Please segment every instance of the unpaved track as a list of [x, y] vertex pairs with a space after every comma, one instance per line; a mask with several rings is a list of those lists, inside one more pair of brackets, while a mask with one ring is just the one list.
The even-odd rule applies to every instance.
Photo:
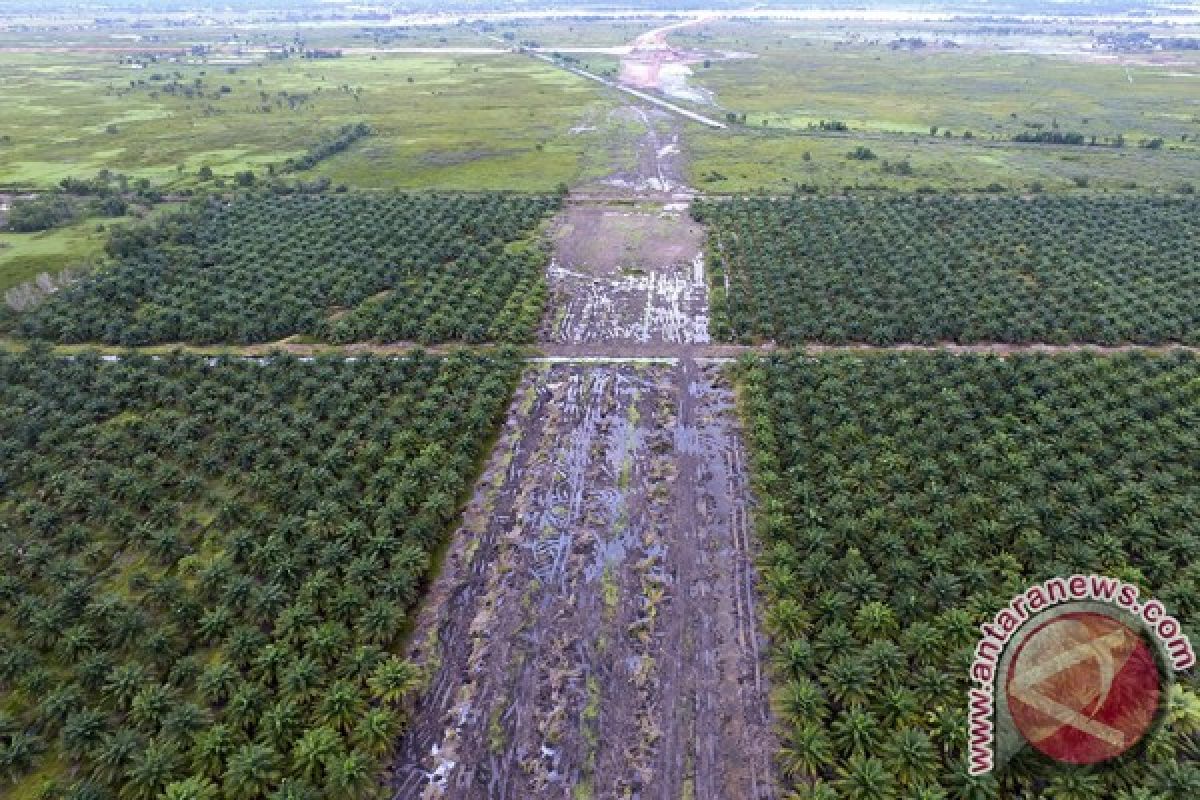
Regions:
[[749, 490], [732, 389], [708, 336], [703, 229], [690, 218], [676, 121], [660, 112], [631, 107], [626, 113], [643, 124], [634, 166], [586, 188], [627, 204], [570, 201], [553, 226], [552, 300], [540, 337], [548, 356], [528, 366], [501, 435], [418, 622], [411, 657], [433, 667], [433, 682], [400, 746], [392, 780], [398, 798], [488, 799], [764, 800], [774, 797], [771, 762], [774, 750], [756, 611]]
[[732, 393], [718, 366], [550, 365], [529, 370], [419, 627], [438, 632], [433, 654], [420, 636], [411, 656], [441, 662], [398, 756], [394, 782], [397, 798], [571, 798], [584, 786], [595, 798], [769, 798], [771, 741], [756, 625], [746, 477]]
[[708, 307], [704, 263], [704, 230], [687, 215], [687, 202], [673, 202], [625, 209], [601, 204], [568, 205], [552, 230], [556, 254], [548, 272], [553, 310], [543, 331], [543, 341], [557, 344], [589, 343], [650, 344], [661, 343], [675, 345], [708, 343]]

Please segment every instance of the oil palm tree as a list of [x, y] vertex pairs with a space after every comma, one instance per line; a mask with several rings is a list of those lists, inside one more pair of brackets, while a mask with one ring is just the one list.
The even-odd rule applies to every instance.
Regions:
[[237, 800], [253, 800], [266, 796], [271, 788], [279, 781], [281, 776], [280, 769], [281, 761], [275, 750], [267, 744], [253, 743], [239, 747], [229, 758], [225, 772], [222, 777], [222, 789], [225, 796]]
[[897, 797], [894, 780], [882, 761], [876, 758], [856, 755], [849, 760], [846, 765], [838, 770], [838, 777], [834, 784], [842, 796], [848, 800], [892, 800]]

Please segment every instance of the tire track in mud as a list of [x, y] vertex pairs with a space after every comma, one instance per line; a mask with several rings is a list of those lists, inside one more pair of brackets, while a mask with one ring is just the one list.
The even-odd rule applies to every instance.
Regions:
[[570, 204], [560, 215], [552, 231], [555, 253], [547, 274], [555, 309], [542, 328], [543, 340], [558, 344], [601, 343], [612, 346], [663, 344], [675, 347], [709, 343], [708, 322], [709, 308], [705, 273], [704, 228], [688, 216], [689, 202], [675, 201], [622, 209], [602, 204]]
[[772, 798], [771, 761], [774, 749], [761, 670], [752, 565], [753, 553], [748, 535], [748, 484], [744, 468], [732, 394], [718, 366], [701, 367], [687, 358], [678, 367], [678, 424], [675, 435], [679, 473], [675, 501], [679, 545], [671, 558], [679, 593], [672, 617], [676, 627], [665, 650], [682, 654], [674, 666], [679, 674], [674, 698], [665, 698], [665, 705], [683, 709], [684, 725], [671, 727], [663, 757], [663, 798]]
[[393, 778], [396, 798], [750, 798], [769, 798], [771, 738], [758, 666], [746, 489], [732, 395], [719, 367], [686, 361], [676, 365], [543, 365], [529, 370], [458, 538], [474, 543], [450, 561], [438, 582], [446, 602], [424, 622], [439, 632], [438, 642], [414, 657], [434, 658], [437, 674], [402, 743]]
[[414, 712], [414, 722], [399, 744], [391, 782], [398, 797], [422, 797], [446, 783], [456, 766], [454, 744], [458, 732], [468, 721], [463, 712], [470, 698], [463, 690], [463, 673], [474, 642], [471, 624], [480, 613], [488, 580], [488, 567], [496, 559], [500, 536], [513, 522], [513, 497], [502, 489], [516, 481], [529, 464], [532, 454], [523, 430], [525, 425], [538, 426], [548, 411], [544, 396], [523, 386], [515, 397], [502, 432], [464, 516], [464, 525], [455, 533], [440, 574], [431, 588], [416, 626], [417, 635], [407, 657], [432, 668], [431, 681]]

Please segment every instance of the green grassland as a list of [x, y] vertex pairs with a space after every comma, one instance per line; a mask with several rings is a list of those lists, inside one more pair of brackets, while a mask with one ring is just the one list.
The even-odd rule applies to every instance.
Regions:
[[[1048, 189], [1075, 189], [1081, 184], [1104, 189], [1173, 188], [1200, 178], [1200, 55], [1177, 53], [1158, 55], [1159, 65], [1126, 66], [1103, 61], [958, 49], [893, 51], [884, 44], [839, 43], [814, 37], [814, 33], [772, 29], [749, 23], [720, 23], [673, 33], [672, 42], [683, 47], [749, 53], [756, 57], [720, 60], [695, 70], [694, 84], [712, 91], [721, 110], [747, 115], [735, 134], [699, 130], [690, 135], [693, 180], [699, 188], [715, 191], [741, 191], [804, 184], [824, 190], [854, 188], [921, 189], [1026, 188], [1038, 182]], [[1010, 141], [1017, 133], [1056, 130], [1078, 133], [1101, 142], [1124, 136], [1125, 147], [1021, 145]], [[845, 135], [819, 131], [821, 120], [837, 120], [849, 126]], [[878, 158], [859, 162], [845, 156], [860, 145], [869, 147]], [[1148, 150], [1138, 145], [1162, 137], [1162, 149]], [[902, 172], [884, 168], [883, 161], [908, 163]]]
[[1200, 135], [1200, 57], [1194, 54], [1177, 64], [1149, 67], [1021, 54], [983, 53], [967, 50], [892, 51], [883, 46], [834, 44], [808, 40], [787, 40], [787, 45], [771, 47], [756, 58], [719, 61], [698, 73], [697, 82], [715, 92], [722, 106], [747, 114], [748, 124], [805, 129], [821, 120], [840, 119], [855, 131], [878, 131], [928, 135], [931, 125], [958, 135], [969, 130], [977, 137], [1007, 139], [1036, 125], [1074, 131], [1103, 138], [1123, 134], [1131, 145], [1143, 138], [1164, 137], [1168, 147], [1197, 148], [1191, 139]]
[[114, 227], [122, 226], [138, 221], [152, 220], [178, 206], [174, 203], [164, 203], [149, 209], [139, 209], [127, 216], [114, 218], [88, 217], [54, 229], [31, 233], [0, 231], [0, 292], [33, 279], [44, 271], [53, 274], [64, 269], [94, 266], [105, 259], [104, 249]]
[[638, 36], [665, 23], [658, 20], [530, 20], [526, 21], [507, 21], [495, 24], [493, 32], [498, 35], [512, 32], [518, 42], [532, 41], [543, 47], [611, 47], [627, 45]]
[[[153, 64], [140, 71], [117, 65], [114, 54], [7, 54], [1, 56], [0, 67], [9, 77], [0, 88], [0, 105], [7, 110], [0, 125], [0, 185], [44, 188], [68, 176], [89, 176], [104, 168], [174, 187], [192, 186], [202, 166], [226, 176], [297, 156], [348, 121], [366, 121], [378, 134], [311, 173], [358, 185], [470, 189], [547, 189], [602, 168], [587, 157], [604, 133], [571, 134], [570, 129], [606, 112], [615, 101], [574, 77], [521, 56], [357, 56], [317, 61], [297, 59], [244, 66]], [[185, 97], [163, 89], [173, 81], [202, 90], [203, 96]]]
[[[1079, 190], [1082, 184], [1092, 190], [1160, 189], [1174, 190], [1186, 184], [1200, 187], [1200, 153], [1126, 148], [1057, 147], [976, 142], [928, 137], [841, 135], [813, 135], [798, 132], [740, 129], [732, 131], [689, 130], [690, 180], [699, 189], [719, 193], [787, 190], [801, 184], [825, 191], [852, 189], [879, 189], [913, 191], [929, 188], [952, 191], [1001, 187], [1007, 190], [1026, 190], [1040, 183], [1046, 190]], [[847, 156], [860, 145], [869, 148], [876, 158], [858, 161]], [[894, 171], [897, 162], [907, 162], [912, 171], [902, 174]]]
[[0, 292], [32, 279], [41, 272], [54, 272], [98, 260], [102, 255], [107, 233], [97, 228], [111, 224], [113, 220], [86, 220], [66, 227], [35, 233], [0, 232]]

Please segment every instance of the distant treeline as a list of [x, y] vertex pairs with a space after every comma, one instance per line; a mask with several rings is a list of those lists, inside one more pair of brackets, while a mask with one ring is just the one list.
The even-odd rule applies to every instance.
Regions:
[[1019, 142], [1049, 144], [1080, 145], [1086, 145], [1086, 138], [1082, 133], [1074, 132], [1044, 131], [1036, 131], [1032, 132], [1022, 132], [1015, 135], [1012, 140]]
[[1200, 50], [1200, 38], [1194, 37], [1154, 37], [1144, 32], [1132, 32], [1130, 33], [1108, 33], [1102, 34], [1097, 37], [1099, 43], [1103, 46], [1119, 51], [1182, 50]]
[[146, 178], [131, 183], [126, 176], [103, 170], [92, 179], [68, 177], [60, 181], [58, 189], [13, 200], [4, 226], [13, 232], [26, 233], [48, 230], [88, 217], [120, 217], [127, 213], [130, 201], [152, 204], [162, 201], [161, 193], [152, 187]]
[[[1121, 134], [1111, 137], [1100, 138], [1095, 135], [1087, 136], [1078, 132], [1067, 132], [1038, 130], [1021, 132], [1012, 137], [1013, 142], [1061, 145], [1123, 148], [1126, 143], [1125, 137]], [[1161, 146], [1163, 140], [1159, 139], [1157, 146]]]
[[366, 123], [360, 122], [344, 126], [332, 137], [321, 141], [311, 148], [306, 155], [299, 158], [289, 158], [283, 163], [282, 171], [288, 172], [309, 170], [323, 160], [344, 151], [357, 141], [370, 135], [373, 131]]

